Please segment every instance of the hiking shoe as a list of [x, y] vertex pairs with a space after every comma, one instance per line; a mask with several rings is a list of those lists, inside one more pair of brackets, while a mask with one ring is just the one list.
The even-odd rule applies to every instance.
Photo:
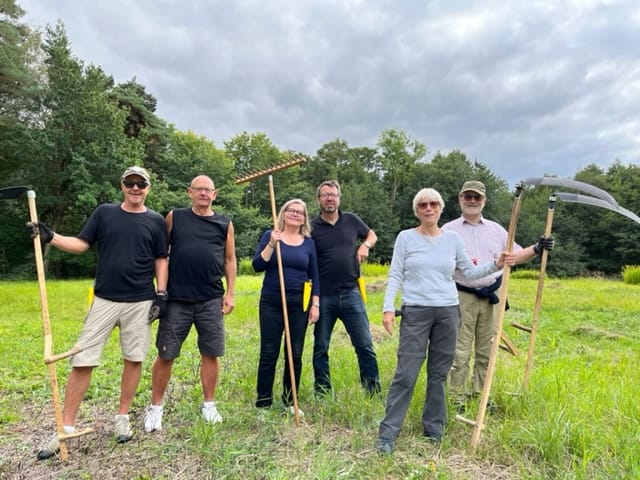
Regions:
[[[295, 415], [295, 410], [293, 405], [291, 405], [287, 407], [287, 412], [291, 414], [291, 415]], [[304, 413], [299, 407], [298, 409], [298, 416], [300, 417], [304, 417]]]
[[147, 409], [145, 415], [144, 425], [145, 431], [149, 433], [155, 431], [162, 431], [162, 421], [163, 409], [162, 405], [150, 405]]
[[37, 455], [38, 460], [43, 460], [49, 458], [53, 456], [59, 452], [59, 446], [58, 433], [56, 432], [49, 438], [45, 444], [39, 451]]
[[123, 443], [128, 442], [132, 438], [133, 434], [130, 423], [129, 419], [129, 415], [123, 414], [125, 415], [115, 415], [115, 438], [117, 443]]
[[217, 410], [216, 403], [214, 402], [204, 402], [202, 408], [202, 414], [205, 420], [210, 423], [220, 423], [224, 420]]
[[[37, 456], [38, 460], [43, 460], [49, 458], [53, 456], [59, 452], [59, 445], [58, 434], [56, 431], [47, 441], [38, 453]], [[64, 426], [64, 434], [70, 434], [75, 431], [75, 427], [71, 426]]]
[[391, 455], [394, 450], [394, 444], [391, 440], [384, 438], [378, 438], [376, 442], [376, 448], [379, 453], [385, 455]]
[[442, 442], [442, 434], [438, 433], [436, 433], [424, 432], [424, 435], [427, 440], [434, 443], [438, 443], [438, 444]]

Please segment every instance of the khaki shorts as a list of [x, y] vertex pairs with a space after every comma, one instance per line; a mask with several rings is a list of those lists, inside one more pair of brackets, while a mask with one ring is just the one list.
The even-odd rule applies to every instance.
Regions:
[[114, 302], [95, 296], [86, 320], [84, 326], [77, 343], [84, 350], [71, 357], [70, 362], [73, 367], [95, 366], [99, 365], [102, 352], [114, 328], [118, 327], [121, 350], [123, 359], [133, 362], [141, 362], [145, 359], [151, 343], [151, 329], [148, 318], [152, 300], [136, 302]]

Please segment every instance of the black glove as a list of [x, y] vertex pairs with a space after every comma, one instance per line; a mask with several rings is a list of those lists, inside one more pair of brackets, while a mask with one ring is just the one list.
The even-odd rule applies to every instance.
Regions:
[[38, 237], [39, 235], [44, 242], [49, 243], [53, 239], [54, 233], [44, 222], [26, 222], [27, 230], [32, 239]]
[[546, 237], [542, 235], [534, 246], [533, 249], [536, 254], [540, 255], [543, 250], [544, 249], [550, 252], [554, 248], [555, 242], [554, 238], [552, 236]]
[[157, 319], [161, 319], [166, 317], [167, 313], [168, 297], [166, 291], [158, 291], [149, 311], [149, 323], [151, 323]]

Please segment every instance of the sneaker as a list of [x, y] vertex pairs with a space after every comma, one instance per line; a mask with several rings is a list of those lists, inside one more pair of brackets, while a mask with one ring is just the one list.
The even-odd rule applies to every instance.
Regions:
[[217, 410], [216, 403], [214, 402], [204, 402], [202, 409], [202, 414], [205, 420], [210, 423], [220, 423], [224, 420]]
[[117, 443], [123, 443], [127, 442], [132, 438], [133, 434], [130, 424], [129, 415], [126, 414], [122, 415], [115, 415], [115, 438]]
[[161, 431], [162, 429], [162, 421], [163, 409], [162, 405], [150, 405], [147, 409], [145, 414], [144, 427], [146, 432]]
[[[293, 405], [291, 405], [287, 407], [287, 412], [291, 414], [291, 415], [295, 415], [295, 409]], [[304, 417], [304, 413], [299, 407], [298, 409], [298, 416], [300, 417]]]
[[427, 440], [434, 443], [438, 443], [438, 444], [442, 442], [442, 434], [438, 433], [436, 433], [424, 432], [424, 435]]
[[[59, 446], [58, 433], [56, 432], [49, 438], [45, 444], [38, 453], [37, 456], [38, 460], [43, 460], [49, 458], [53, 456], [59, 452]], [[75, 427], [69, 426], [64, 426], [64, 433], [67, 434], [73, 433], [75, 431]]]
[[394, 448], [394, 444], [391, 440], [384, 438], [378, 438], [376, 442], [376, 448], [379, 453], [385, 455], [392, 455]]

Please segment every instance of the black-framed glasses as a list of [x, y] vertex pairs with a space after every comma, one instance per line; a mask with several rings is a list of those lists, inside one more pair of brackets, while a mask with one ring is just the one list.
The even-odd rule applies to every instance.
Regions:
[[421, 202], [416, 205], [420, 209], [425, 209], [428, 207], [432, 208], [430, 209], [435, 209], [440, 207], [440, 203], [437, 201], [428, 201], [424, 202]]
[[128, 188], [132, 188], [135, 186], [142, 190], [147, 188], [149, 185], [149, 183], [145, 181], [136, 181], [128, 180], [124, 179], [126, 180], [122, 180], [122, 184], [126, 187]]
[[480, 194], [476, 193], [464, 193], [463, 196], [466, 201], [481, 201], [483, 197]]

